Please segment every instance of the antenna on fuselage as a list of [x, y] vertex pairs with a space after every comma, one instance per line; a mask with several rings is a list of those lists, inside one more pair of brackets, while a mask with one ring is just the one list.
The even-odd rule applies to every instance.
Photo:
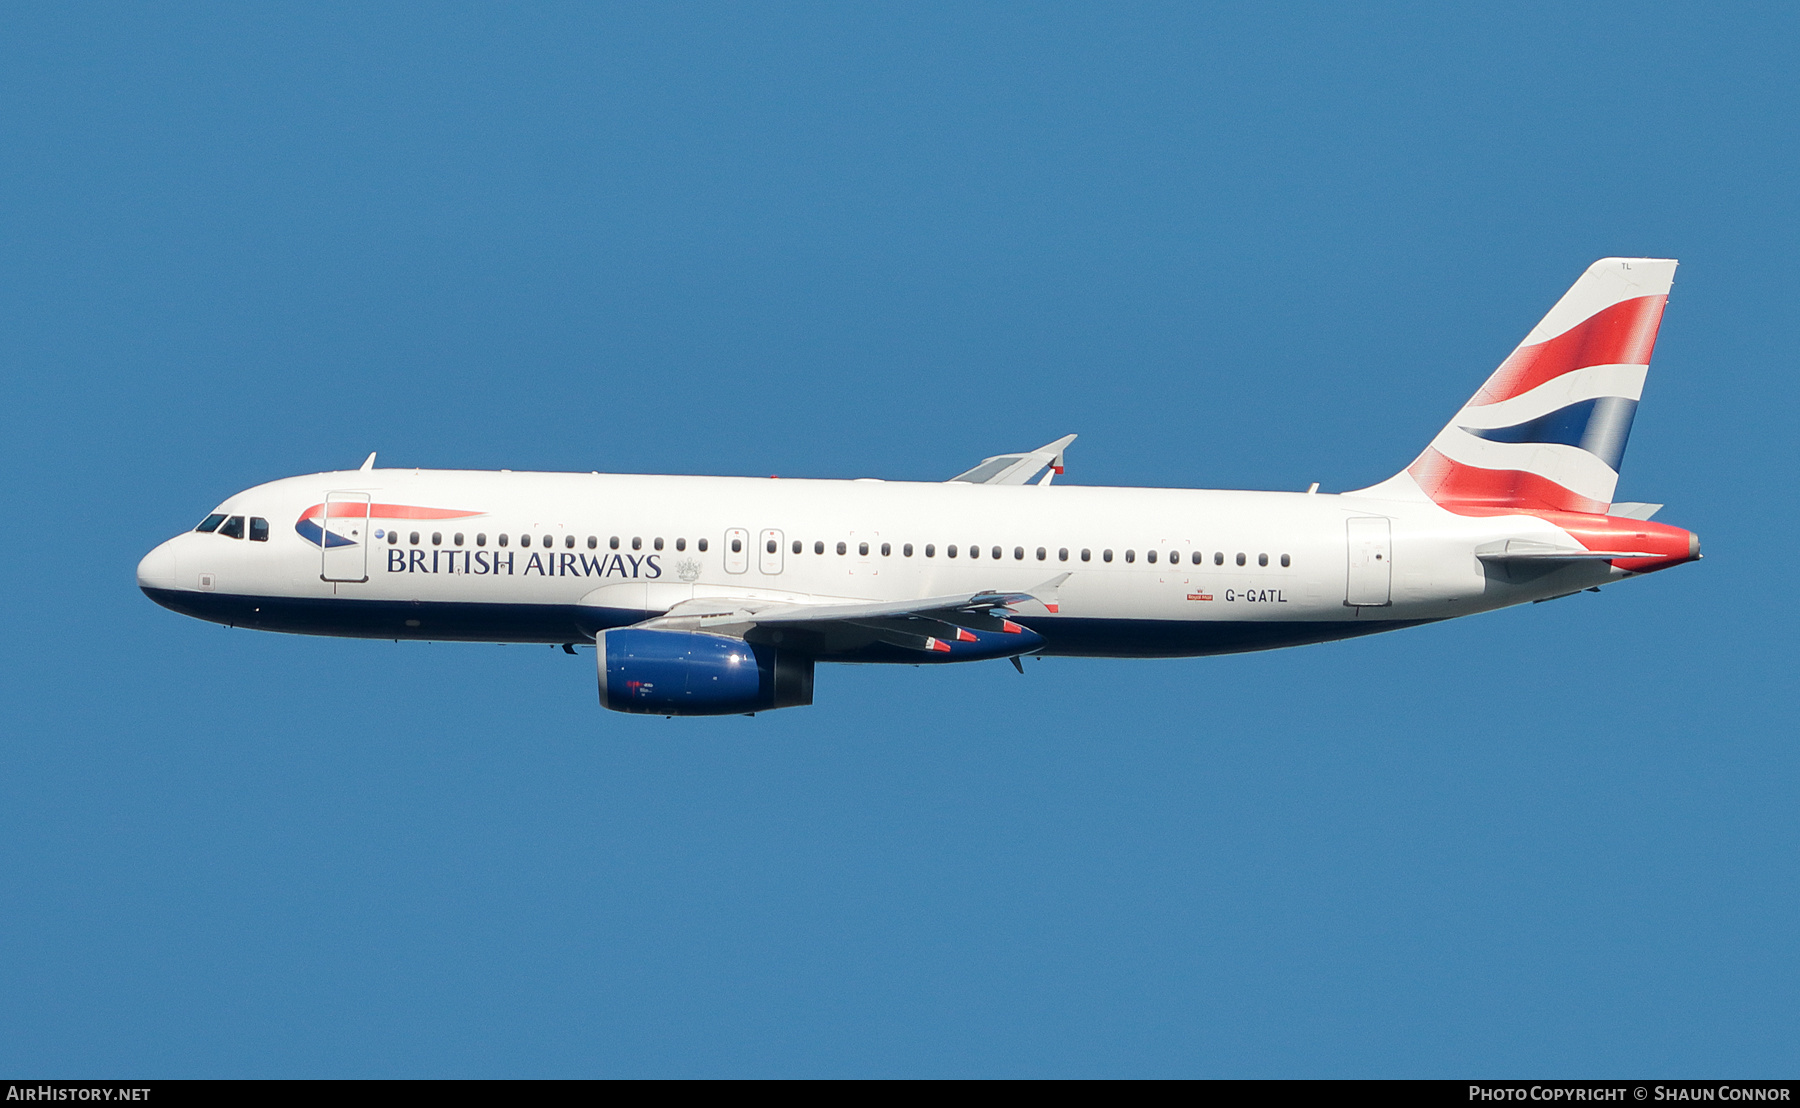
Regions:
[[359, 468], [359, 472], [372, 471], [377, 452], [372, 451]]

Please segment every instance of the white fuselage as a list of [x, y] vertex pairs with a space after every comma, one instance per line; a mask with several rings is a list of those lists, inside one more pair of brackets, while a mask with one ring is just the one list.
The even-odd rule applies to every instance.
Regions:
[[[159, 603], [215, 622], [293, 632], [371, 637], [577, 643], [696, 598], [731, 596], [823, 603], [843, 599], [885, 601], [995, 590], [1029, 591], [1057, 577], [1058, 611], [1029, 620], [1046, 654], [1161, 656], [1221, 653], [1335, 639], [1562, 595], [1631, 575], [1604, 561], [1561, 563], [1530, 572], [1495, 570], [1476, 551], [1511, 540], [1570, 543], [1566, 532], [1534, 514], [1457, 515], [1429, 502], [1353, 495], [1068, 486], [421, 470], [360, 470], [288, 478], [248, 489], [220, 504], [216, 513], [269, 521], [265, 542], [191, 531], [157, 547], [140, 566], [139, 583]], [[311, 517], [343, 537], [336, 547], [306, 536], [305, 513], [330, 502], [370, 505], [364, 518]], [[457, 515], [410, 519], [396, 509]], [[837, 660], [898, 660], [879, 654]]]

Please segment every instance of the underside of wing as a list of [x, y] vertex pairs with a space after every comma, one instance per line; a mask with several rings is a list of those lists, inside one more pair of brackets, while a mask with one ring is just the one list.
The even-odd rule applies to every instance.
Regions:
[[1070, 576], [1064, 573], [1028, 591], [991, 591], [897, 601], [826, 600], [816, 603], [788, 600], [770, 601], [722, 596], [685, 601], [637, 626], [649, 629], [701, 631], [773, 643], [821, 654], [847, 653], [877, 643], [930, 662], [1024, 655], [1040, 648], [1045, 640], [1034, 631], [1014, 619], [1057, 613], [1056, 589]]

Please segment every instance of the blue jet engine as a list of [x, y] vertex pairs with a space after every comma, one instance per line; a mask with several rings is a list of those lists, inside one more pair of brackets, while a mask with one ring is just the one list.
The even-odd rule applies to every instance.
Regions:
[[729, 637], [699, 632], [625, 628], [607, 631], [596, 638], [600, 705], [613, 711], [670, 716], [738, 714], [813, 703], [813, 658]]

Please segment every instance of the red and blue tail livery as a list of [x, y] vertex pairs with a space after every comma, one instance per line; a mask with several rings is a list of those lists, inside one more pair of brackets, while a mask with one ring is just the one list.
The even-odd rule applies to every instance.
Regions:
[[1423, 495], [1453, 510], [1460, 506], [1511, 507], [1604, 514], [1609, 507], [1677, 264], [1671, 260], [1608, 258], [1593, 264], [1406, 471]]
[[[599, 704], [622, 713], [670, 716], [742, 714], [812, 703], [817, 663], [957, 664], [1031, 657], [1167, 657], [1224, 654], [1346, 639], [1600, 589], [1698, 559], [1699, 538], [1681, 527], [1649, 521], [1661, 505], [1616, 500], [1622, 463], [1677, 264], [1671, 259], [1606, 258], [1591, 266], [1408, 467], [1380, 485], [1343, 493], [1085, 487], [1064, 481], [1069, 433], [1033, 450], [995, 454], [941, 482], [424, 470], [363, 468], [277, 480], [227, 497], [199, 526], [156, 547], [138, 565], [138, 585], [156, 603], [198, 619], [268, 631], [388, 639], [553, 643], [572, 653], [593, 648]], [[268, 526], [294, 517], [293, 535]]]

